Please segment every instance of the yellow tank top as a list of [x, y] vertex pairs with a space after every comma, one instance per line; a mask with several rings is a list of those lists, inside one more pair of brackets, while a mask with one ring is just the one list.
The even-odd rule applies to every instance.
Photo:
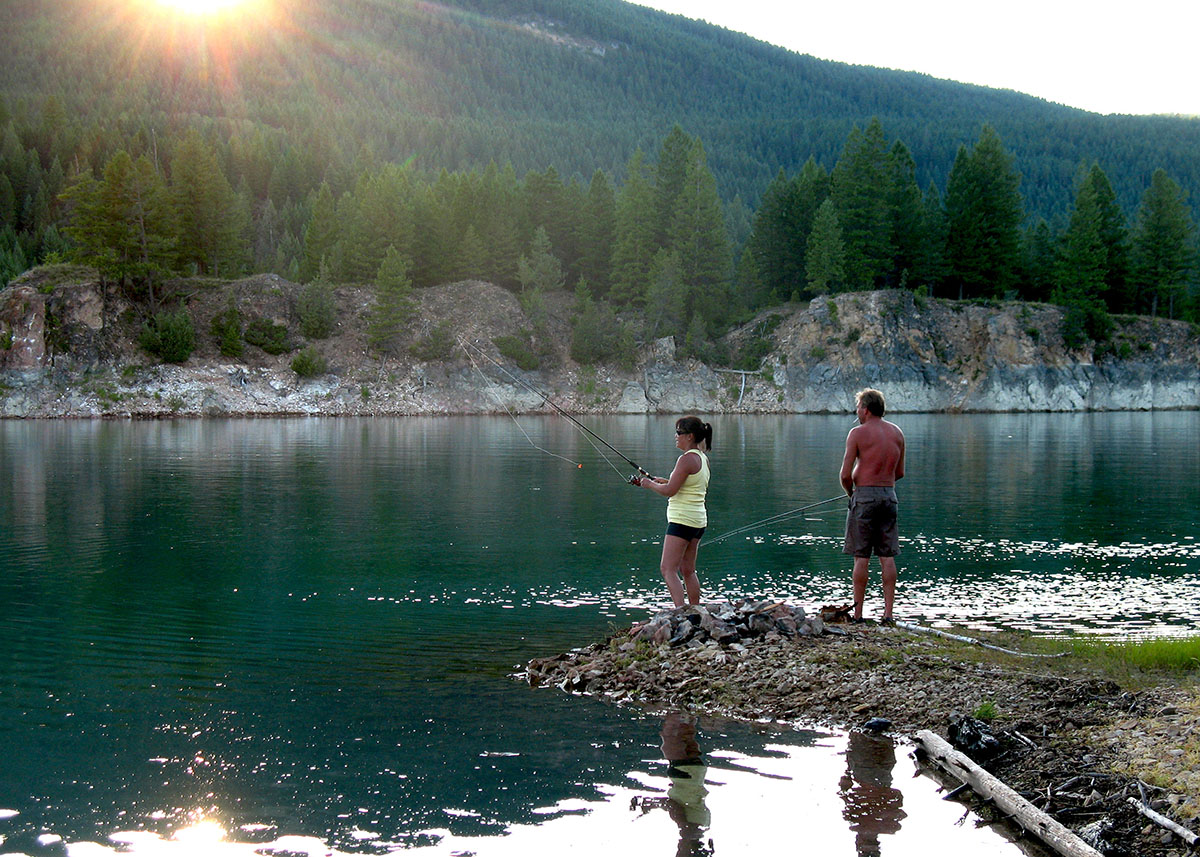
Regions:
[[677, 493], [668, 499], [667, 512], [667, 522], [698, 528], [707, 527], [707, 515], [705, 505], [705, 498], [710, 476], [709, 464], [706, 455], [697, 449], [692, 449], [683, 454], [695, 453], [701, 457], [701, 467], [699, 471], [689, 475]]

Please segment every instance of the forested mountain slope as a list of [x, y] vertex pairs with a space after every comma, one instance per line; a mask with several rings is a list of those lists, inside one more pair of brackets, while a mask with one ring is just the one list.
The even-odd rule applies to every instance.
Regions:
[[944, 180], [960, 144], [971, 144], [983, 122], [991, 122], [1014, 155], [1028, 214], [1056, 218], [1069, 210], [1079, 163], [1101, 162], [1125, 210], [1133, 210], [1152, 170], [1163, 167], [1193, 198], [1200, 189], [1200, 121], [1165, 117], [1103, 117], [1015, 93], [936, 80], [923, 75], [843, 65], [792, 53], [725, 30], [613, 0], [451, 0], [441, 4], [403, 0], [250, 0], [236, 13], [203, 22], [173, 14], [152, 0], [10, 0], [0, 7], [0, 127], [12, 116], [42, 127], [39, 148], [89, 156], [98, 171], [112, 151], [137, 138], [152, 152], [159, 136], [177, 136], [185, 127], [217, 128], [221, 137], [236, 138], [261, 162], [248, 181], [266, 186], [280, 158], [288, 161], [300, 196], [329, 174], [354, 175], [358, 165], [376, 159], [409, 164], [426, 173], [510, 162], [520, 174], [553, 166], [562, 174], [589, 177], [596, 168], [618, 177], [634, 149], [652, 150], [676, 122], [704, 142], [722, 197], [754, 203], [780, 167], [792, 174], [811, 156], [831, 168], [851, 127], [878, 117], [913, 153], [919, 185]]

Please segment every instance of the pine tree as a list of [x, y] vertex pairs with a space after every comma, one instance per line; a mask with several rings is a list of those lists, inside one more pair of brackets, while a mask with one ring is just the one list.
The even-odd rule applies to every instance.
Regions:
[[617, 362], [627, 367], [633, 365], [634, 347], [631, 333], [621, 323], [612, 309], [606, 302], [593, 300], [586, 281], [581, 279], [576, 288], [575, 314], [572, 320], [572, 338], [570, 348], [571, 358], [583, 365]]
[[683, 333], [684, 316], [683, 311], [686, 292], [678, 251], [662, 249], [655, 254], [649, 274], [649, 284], [645, 302], [645, 319], [651, 339]]
[[1168, 317], [1174, 317], [1176, 306], [1185, 294], [1185, 288], [1196, 261], [1192, 245], [1195, 226], [1187, 206], [1185, 196], [1179, 185], [1161, 168], [1153, 172], [1150, 185], [1144, 193], [1138, 212], [1133, 244], [1134, 260], [1135, 301], [1137, 306], [1157, 315], [1161, 304], [1166, 302]]
[[831, 174], [831, 195], [835, 202], [845, 245], [845, 275], [849, 287], [854, 290], [875, 288], [891, 269], [894, 250], [892, 243], [893, 223], [888, 207], [890, 170], [887, 145], [879, 119], [873, 119], [864, 132], [856, 126], [849, 134], [842, 153]]
[[537, 227], [531, 241], [529, 254], [520, 258], [518, 268], [518, 278], [524, 291], [536, 291], [545, 292], [561, 290], [566, 285], [561, 263], [552, 251], [550, 239], [545, 228]]
[[177, 146], [171, 163], [171, 195], [179, 231], [178, 254], [180, 263], [185, 269], [192, 268], [201, 273], [216, 275], [235, 273], [244, 254], [245, 236], [239, 232], [240, 223], [230, 215], [235, 209], [235, 194], [217, 159], [215, 151], [203, 141], [198, 132], [190, 131]]
[[1021, 293], [1023, 299], [1033, 301], [1048, 301], [1054, 288], [1057, 245], [1049, 225], [1042, 217], [1037, 222], [1025, 232], [1023, 240], [1024, 268]]
[[807, 247], [806, 269], [809, 288], [813, 294], [819, 295], [842, 291], [845, 285], [845, 250], [836, 205], [828, 198], [818, 209]]
[[1106, 262], [1105, 285], [1105, 300], [1111, 309], [1122, 313], [1129, 300], [1130, 253], [1128, 225], [1108, 177], [1098, 164], [1093, 163], [1083, 183], [1090, 187], [1097, 209], [1099, 239], [1105, 250]]
[[317, 277], [302, 287], [297, 300], [297, 312], [301, 334], [310, 339], [323, 339], [330, 336], [336, 323], [336, 303], [333, 287], [329, 281], [327, 270], [323, 268]]
[[699, 312], [706, 325], [713, 325], [719, 319], [726, 318], [730, 307], [730, 282], [731, 264], [730, 249], [714, 175], [709, 170], [702, 144], [697, 139], [688, 154], [684, 184], [676, 200], [676, 207], [669, 235], [669, 247], [678, 254], [685, 289], [684, 316], [690, 318], [693, 312]]
[[7, 286], [9, 282], [27, 270], [28, 266], [24, 252], [14, 230], [10, 225], [0, 229], [0, 287]]
[[489, 164], [482, 177], [480, 209], [478, 219], [478, 230], [487, 254], [486, 278], [506, 288], [515, 288], [517, 284], [516, 275], [520, 247], [519, 236], [518, 212], [520, 201], [520, 186], [510, 163], [501, 171], [494, 162]]
[[278, 251], [284, 230], [281, 216], [273, 201], [269, 197], [258, 206], [253, 223], [253, 232], [252, 255], [254, 270], [259, 271], [271, 271]]
[[888, 284], [894, 286], [905, 280], [915, 287], [926, 252], [925, 212], [923, 198], [915, 177], [916, 165], [909, 149], [898, 139], [893, 145], [888, 157], [889, 177], [887, 184], [888, 204], [891, 220], [891, 243], [894, 253], [891, 270], [887, 278]]
[[106, 164], [103, 181], [98, 182], [89, 174], [83, 175], [63, 194], [71, 209], [67, 234], [77, 245], [76, 261], [96, 267], [102, 279], [132, 288], [131, 297], [148, 299], [151, 313], [158, 310], [154, 283], [172, 269], [176, 236], [176, 228], [162, 178], [144, 155], [135, 162], [125, 150], [118, 150]]
[[414, 286], [424, 287], [446, 282], [453, 278], [453, 257], [462, 233], [455, 233], [454, 228], [450, 180], [444, 169], [435, 186], [419, 185], [414, 196], [413, 222], [422, 225], [416, 232], [412, 253]]
[[741, 294], [745, 305], [752, 310], [786, 298], [803, 278], [804, 264], [804, 253], [807, 236], [798, 216], [799, 202], [799, 189], [796, 181], [788, 179], [782, 168], [764, 192], [754, 218], [751, 237], [747, 244], [746, 252], [753, 261], [753, 269], [757, 274], [755, 290]]
[[566, 236], [570, 227], [571, 218], [566, 210], [564, 185], [556, 169], [550, 166], [544, 173], [530, 172], [525, 176], [523, 189], [524, 207], [524, 231], [521, 237], [526, 241], [532, 241], [533, 234], [540, 227], [545, 231], [554, 252], [559, 254], [568, 243]]
[[308, 281], [319, 275], [323, 261], [331, 259], [339, 234], [339, 228], [337, 218], [337, 209], [330, 186], [323, 181], [312, 200], [311, 213], [304, 231], [304, 249], [301, 267], [301, 277]]
[[937, 186], [932, 180], [923, 195], [922, 206], [922, 231], [924, 238], [921, 248], [921, 254], [910, 281], [914, 288], [925, 286], [929, 294], [933, 295], [947, 276], [946, 243], [948, 230], [944, 205]]
[[617, 197], [615, 243], [613, 253], [613, 266], [611, 300], [619, 305], [641, 304], [646, 299], [651, 266], [655, 254], [653, 193], [647, 178], [642, 152], [637, 151], [628, 164], [626, 180]]
[[1101, 236], [1101, 214], [1095, 186], [1085, 181], [1079, 188], [1073, 208], [1068, 229], [1064, 237], [1063, 252], [1055, 271], [1055, 302], [1064, 305], [1085, 301], [1102, 301], [1107, 287], [1108, 260], [1106, 247]]
[[376, 256], [372, 249], [371, 221], [366, 211], [370, 193], [371, 179], [365, 172], [359, 176], [353, 193], [344, 193], [337, 203], [338, 241], [341, 250], [336, 256], [339, 267], [335, 277], [342, 282], [367, 283], [373, 278], [382, 260], [382, 256]]
[[1063, 245], [1063, 251], [1055, 270], [1054, 301], [1068, 310], [1063, 322], [1064, 340], [1069, 347], [1078, 347], [1085, 336], [1097, 342], [1107, 340], [1113, 325], [1104, 302], [1104, 294], [1107, 288], [1107, 251], [1101, 235], [1102, 217], [1095, 186], [1085, 181], [1079, 189]]
[[456, 278], [463, 280], [477, 280], [484, 277], [487, 267], [487, 254], [481, 238], [475, 229], [474, 225], [468, 224], [455, 257], [456, 265]]
[[679, 198], [684, 190], [691, 153], [696, 142], [676, 123], [663, 141], [654, 173], [654, 240], [657, 247], [667, 246], [671, 239], [671, 231], [677, 210]]
[[5, 173], [0, 173], [0, 230], [16, 223], [15, 195], [10, 181]]
[[394, 246], [390, 246], [386, 253], [375, 279], [376, 302], [369, 311], [367, 330], [368, 345], [372, 350], [387, 354], [396, 353], [398, 347], [397, 340], [414, 312], [411, 280], [409, 276], [409, 262]]
[[616, 205], [614, 192], [603, 171], [597, 170], [593, 175], [588, 192], [588, 198], [580, 238], [580, 255], [579, 266], [580, 276], [588, 281], [598, 296], [605, 296], [610, 289], [613, 246], [616, 229]]
[[1020, 262], [1020, 223], [1023, 217], [1019, 188], [1020, 176], [1014, 169], [1012, 156], [1005, 151], [998, 135], [990, 125], [985, 125], [978, 141], [970, 152], [961, 146], [948, 179], [945, 204], [947, 216], [947, 260], [951, 277], [960, 297], [1003, 296], [1016, 285]]

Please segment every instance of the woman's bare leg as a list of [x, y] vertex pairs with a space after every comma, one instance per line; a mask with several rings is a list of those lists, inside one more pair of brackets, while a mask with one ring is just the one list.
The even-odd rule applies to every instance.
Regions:
[[[660, 571], [671, 595], [673, 603], [677, 607], [683, 606], [685, 602], [684, 584], [680, 578], [682, 564], [689, 545], [688, 541], [679, 536], [667, 535], [664, 538]], [[693, 559], [693, 579], [694, 577], [694, 557]], [[698, 581], [696, 586], [698, 594]]]

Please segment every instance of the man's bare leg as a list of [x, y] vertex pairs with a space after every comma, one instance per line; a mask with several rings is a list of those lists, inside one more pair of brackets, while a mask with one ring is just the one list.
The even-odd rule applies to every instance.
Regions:
[[894, 598], [897, 579], [897, 569], [894, 557], [880, 557], [884, 603], [884, 619], [892, 618]]
[[852, 578], [854, 603], [853, 608], [853, 619], [862, 619], [863, 606], [868, 578], [868, 571], [869, 557], [854, 557]]

